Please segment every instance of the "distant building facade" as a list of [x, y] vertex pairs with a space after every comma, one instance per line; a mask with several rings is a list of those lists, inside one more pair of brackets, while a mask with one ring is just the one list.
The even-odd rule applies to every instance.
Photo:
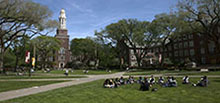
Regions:
[[[220, 64], [220, 60], [217, 58], [220, 58], [220, 54], [217, 54], [215, 49], [216, 49], [215, 45], [214, 43], [209, 41], [198, 35], [194, 35], [190, 34], [188, 35], [184, 35], [179, 37], [175, 39], [170, 39], [166, 46], [164, 50], [160, 44], [160, 43], [153, 45], [149, 48], [148, 48], [146, 52], [147, 52], [146, 58], [143, 59], [142, 64], [147, 60], [148, 64], [150, 64], [159, 59], [159, 55], [161, 55], [165, 58], [168, 58], [174, 62], [183, 62], [187, 60], [189, 60], [193, 62], [195, 62], [200, 65], [213, 65]], [[127, 56], [130, 57], [126, 60], [129, 60], [129, 66], [133, 67], [137, 66], [137, 61], [132, 48], [128, 45], [127, 46], [128, 52]], [[139, 51], [143, 50], [145, 48], [143, 47], [138, 47]]]
[[65, 11], [63, 8], [60, 12], [59, 21], [59, 26], [56, 32], [55, 38], [56, 38], [60, 41], [61, 45], [61, 47], [59, 51], [56, 51], [55, 60], [56, 65], [54, 66], [57, 68], [64, 68], [67, 63], [71, 61], [72, 56], [71, 55], [69, 43], [69, 38], [68, 31], [66, 27], [66, 16]]

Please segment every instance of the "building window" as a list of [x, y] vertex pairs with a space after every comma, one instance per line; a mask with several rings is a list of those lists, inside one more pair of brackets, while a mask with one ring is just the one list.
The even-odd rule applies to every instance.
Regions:
[[194, 49], [191, 49], [190, 51], [190, 55], [193, 56], [195, 55], [195, 53]]
[[188, 42], [184, 42], [184, 48], [188, 48]]
[[179, 51], [179, 56], [183, 56], [183, 51], [181, 51], [183, 50]]
[[184, 43], [179, 43], [179, 48], [182, 48], [183, 44]]
[[192, 41], [189, 42], [189, 47], [194, 47], [194, 42]]
[[168, 46], [168, 50], [171, 51], [172, 51], [172, 47], [170, 46]]
[[165, 48], [164, 50], [166, 53], [167, 49], [167, 48]]
[[205, 43], [202, 41], [200, 41], [200, 45], [203, 45]]
[[188, 50], [185, 50], [184, 53], [185, 56], [189, 56]]
[[158, 53], [159, 52], [159, 48], [156, 48], [156, 52]]
[[169, 53], [169, 57], [172, 57], [172, 53]]
[[61, 61], [65, 60], [65, 56], [59, 56], [59, 61]]
[[175, 57], [178, 57], [179, 56], [178, 51], [175, 51]]
[[167, 57], [167, 53], [164, 53], [164, 57]]
[[163, 52], [163, 48], [160, 48], [160, 52]]
[[201, 59], [202, 64], [206, 64], [206, 59], [207, 58], [203, 57]]
[[174, 49], [178, 49], [178, 44], [174, 44]]
[[215, 44], [212, 42], [208, 44], [209, 53], [212, 54], [214, 53], [215, 49]]
[[193, 35], [191, 33], [189, 36], [189, 39], [193, 39]]
[[201, 48], [200, 52], [201, 50], [201, 54], [205, 54], [205, 49], [203, 48]]
[[59, 54], [60, 53], [61, 54], [65, 54], [65, 49], [64, 48], [60, 48]]
[[184, 35], [183, 38], [183, 40], [187, 40], [187, 35]]

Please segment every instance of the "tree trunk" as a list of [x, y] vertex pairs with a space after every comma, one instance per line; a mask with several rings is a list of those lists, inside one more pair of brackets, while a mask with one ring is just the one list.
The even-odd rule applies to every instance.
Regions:
[[4, 73], [6, 72], [4, 68], [4, 61], [3, 63], [4, 59], [4, 54], [3, 50], [1, 50], [0, 59], [0, 71]]
[[138, 67], [141, 67], [141, 60], [138, 56], [137, 59]]
[[218, 41], [215, 42], [216, 48], [216, 55], [217, 53], [216, 62], [218, 65], [220, 62], [220, 46]]
[[14, 72], [17, 72], [18, 62], [19, 58], [17, 54], [16, 56], [16, 60], [15, 65]]
[[1, 48], [0, 55], [0, 73], [2, 71], [5, 75], [6, 73], [6, 71], [4, 67], [4, 53], [5, 53], [4, 49], [4, 45], [1, 45], [1, 46], [0, 50]]

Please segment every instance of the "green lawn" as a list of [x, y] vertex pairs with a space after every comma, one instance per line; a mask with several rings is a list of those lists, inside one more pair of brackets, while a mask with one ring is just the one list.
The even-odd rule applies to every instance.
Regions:
[[65, 78], [86, 78], [86, 76], [30, 76], [32, 77], [24, 76], [0, 76], [0, 79], [52, 79]]
[[211, 72], [206, 72], [192, 71], [171, 71], [165, 70], [163, 71], [139, 71], [131, 72], [127, 72], [123, 75], [145, 75], [158, 74], [171, 75], [169, 74], [178, 75], [220, 75], [220, 71], [214, 71], [216, 72], [209, 71]]
[[24, 88], [36, 86], [40, 86], [50, 84], [63, 82], [65, 81], [0, 81], [0, 92], [2, 92], [6, 91], [19, 89]]
[[[89, 70], [89, 72], [87, 74], [83, 73], [83, 70], [73, 70], [73, 72], [71, 72], [69, 71], [70, 76], [71, 74], [74, 75], [95, 75], [106, 74], [110, 74], [115, 73], [120, 71], [118, 70], [111, 70], [111, 72], [107, 72], [106, 70]], [[65, 72], [66, 71], [58, 70], [53, 70], [49, 73], [47, 74], [64, 74]], [[39, 73], [43, 73], [40, 71], [36, 72]]]
[[[168, 88], [162, 88], [158, 86], [153, 86], [158, 88], [158, 92], [144, 91], [146, 92], [140, 91], [138, 90], [140, 86], [139, 84], [127, 85], [116, 88], [111, 89], [102, 87], [103, 80], [96, 81], [84, 84], [63, 88], [57, 89], [55, 90], [42, 93], [36, 94], [29, 96], [18, 98], [11, 100], [0, 102], [1, 103], [219, 103], [220, 101], [220, 78], [209, 78], [211, 84], [207, 87], [193, 87], [190, 85], [183, 85], [179, 83], [178, 87]], [[201, 78], [197, 78], [195, 79], [190, 79], [194, 82], [195, 82]]]

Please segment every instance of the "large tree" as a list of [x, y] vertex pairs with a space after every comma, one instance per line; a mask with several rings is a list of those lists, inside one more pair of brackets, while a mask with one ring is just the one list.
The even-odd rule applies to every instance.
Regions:
[[[174, 37], [178, 37], [177, 34], [179, 34], [183, 31], [181, 31], [185, 25], [184, 26], [184, 21], [179, 18], [176, 14], [169, 14], [164, 13], [156, 15], [154, 20], [152, 22], [150, 26], [155, 27], [153, 28], [156, 32], [153, 33], [157, 33], [155, 34], [159, 35], [157, 41], [161, 46], [164, 52], [164, 50], [168, 47], [166, 46], [170, 41], [172, 37], [176, 36]], [[162, 55], [160, 64], [163, 65], [164, 58], [164, 54], [162, 51], [162, 54], [160, 55]], [[184, 30], [186, 30], [185, 28]]]
[[10, 47], [12, 50], [15, 56], [15, 63], [14, 72], [16, 72], [19, 66], [19, 65], [24, 64], [25, 64], [25, 54], [26, 50], [30, 50], [31, 45], [30, 42], [30, 37], [26, 36], [23, 36], [23, 37], [15, 39], [12, 43], [12, 45]]
[[190, 26], [194, 31], [194, 32], [198, 34], [211, 42], [214, 42], [216, 47], [216, 53], [219, 54], [220, 54], [220, 15], [220, 0], [181, 0], [178, 4], [177, 6], [179, 10], [178, 11], [179, 15], [186, 18], [183, 18], [188, 21], [190, 25]]
[[125, 51], [127, 50], [124, 50], [129, 48], [124, 48], [124, 44], [128, 47], [133, 51], [137, 61], [139, 67], [141, 66], [141, 62], [142, 60], [145, 56], [147, 52], [147, 50], [150, 46], [152, 41], [155, 36], [156, 35], [153, 35], [151, 29], [149, 29], [149, 22], [145, 21], [139, 21], [135, 19], [124, 19], [117, 22], [118, 23], [113, 23], [107, 26], [106, 27], [100, 34], [99, 32], [99, 37], [101, 34], [103, 38], [105, 38], [114, 45], [116, 45], [120, 53], [118, 54], [123, 53], [122, 55], [118, 57], [123, 58], [123, 56], [127, 56], [122, 52]]
[[35, 38], [32, 41], [33, 48], [34, 47], [36, 47], [36, 54], [38, 58], [38, 60], [36, 60], [41, 62], [41, 66], [44, 70], [46, 67], [46, 66], [51, 64], [52, 63], [53, 65], [53, 61], [52, 57], [53, 59], [55, 55], [55, 51], [59, 50], [60, 48], [60, 41], [54, 37], [46, 36], [39, 36]]
[[23, 36], [25, 33], [25, 35], [32, 36], [38, 34], [42, 32], [46, 29], [48, 30], [55, 27], [56, 21], [48, 19], [51, 17], [52, 13], [46, 6], [43, 6], [37, 3], [35, 3], [30, 0], [0, 0], [0, 70], [3, 70], [4, 73], [5, 71], [4, 67], [3, 69], [4, 54], [7, 49], [11, 46], [13, 41], [18, 38]]
[[82, 39], [73, 39], [71, 42], [71, 49], [72, 55], [78, 59], [79, 61], [83, 63], [83, 64], [88, 66], [91, 60], [95, 60], [96, 54], [96, 43], [90, 38], [84, 38]]

